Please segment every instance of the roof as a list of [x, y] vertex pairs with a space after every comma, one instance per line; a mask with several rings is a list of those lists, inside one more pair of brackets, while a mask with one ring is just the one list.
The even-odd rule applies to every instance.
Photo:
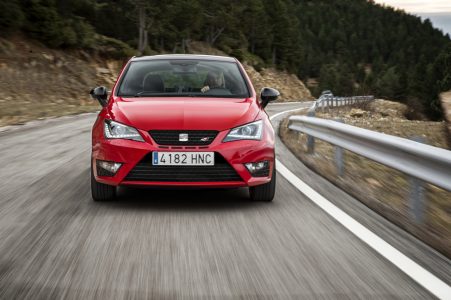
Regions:
[[143, 56], [139, 57], [135, 57], [130, 60], [135, 61], [156, 60], [207, 60], [220, 61], [235, 62], [235, 58], [231, 57], [221, 56], [209, 55], [187, 54], [163, 54], [165, 55]]

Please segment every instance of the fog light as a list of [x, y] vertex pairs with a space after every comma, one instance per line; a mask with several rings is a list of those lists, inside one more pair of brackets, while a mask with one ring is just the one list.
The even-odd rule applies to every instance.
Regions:
[[259, 161], [261, 162], [246, 163], [245, 165], [249, 172], [255, 177], [264, 177], [269, 176], [269, 161]]
[[97, 167], [97, 175], [100, 176], [114, 176], [121, 166], [122, 165], [121, 163], [106, 161], [98, 160], [96, 161]]

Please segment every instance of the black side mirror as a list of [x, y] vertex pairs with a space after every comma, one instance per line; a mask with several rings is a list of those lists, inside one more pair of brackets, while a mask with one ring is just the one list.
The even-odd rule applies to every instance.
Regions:
[[261, 105], [262, 103], [263, 108], [265, 108], [269, 102], [277, 100], [277, 99], [280, 95], [280, 92], [277, 90], [272, 88], [266, 87], [264, 87], [261, 91], [261, 97], [260, 95], [261, 101]]
[[102, 86], [94, 88], [90, 92], [90, 96], [94, 99], [98, 101], [101, 105], [103, 107], [105, 107], [107, 105], [108, 101], [108, 92], [106, 87]]

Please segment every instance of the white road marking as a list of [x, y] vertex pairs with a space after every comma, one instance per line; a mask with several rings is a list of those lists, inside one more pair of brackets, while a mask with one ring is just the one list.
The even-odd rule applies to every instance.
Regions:
[[271, 105], [277, 105], [292, 104], [310, 103], [314, 102], [310, 100], [311, 101], [304, 101], [288, 102], [274, 102], [269, 105], [273, 106]]
[[[328, 214], [361, 240], [393, 264], [427, 290], [440, 299], [451, 299], [451, 287], [402, 253], [371, 231], [343, 211], [321, 195], [294, 174], [278, 160], [276, 160], [277, 171], [291, 183], [297, 189]], [[270, 117], [271, 120], [280, 115], [300, 109], [293, 109], [278, 113]]]
[[285, 111], [281, 112], [280, 112], [270, 117], [270, 120], [272, 120], [280, 115], [291, 112], [299, 111], [300, 110], [306, 109], [309, 107], [300, 107], [302, 108], [298, 108]]

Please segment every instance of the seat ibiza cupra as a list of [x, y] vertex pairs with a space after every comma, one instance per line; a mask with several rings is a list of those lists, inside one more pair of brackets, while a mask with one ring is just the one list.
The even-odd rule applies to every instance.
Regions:
[[147, 57], [134, 57], [125, 65], [109, 96], [105, 87], [97, 87], [91, 91], [91, 96], [99, 101], [103, 108], [100, 112], [92, 130], [91, 182], [92, 198], [97, 201], [110, 200], [116, 196], [116, 189], [118, 185], [139, 186], [208, 187], [223, 188], [249, 187], [251, 200], [270, 201], [274, 198], [276, 184], [274, 132], [264, 108], [269, 102], [277, 99], [279, 91], [264, 87], [258, 97], [243, 67], [235, 58], [203, 55], [159, 55]]

